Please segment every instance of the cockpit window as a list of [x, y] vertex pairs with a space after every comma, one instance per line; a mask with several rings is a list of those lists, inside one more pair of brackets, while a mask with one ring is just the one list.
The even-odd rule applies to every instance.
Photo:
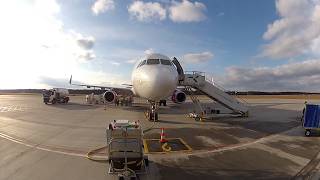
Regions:
[[160, 59], [162, 65], [172, 65], [171, 61], [169, 60]]
[[147, 62], [148, 65], [159, 64], [160, 64], [159, 59], [148, 59]]
[[146, 62], [146, 60], [143, 60], [137, 67], [137, 68], [143, 66]]

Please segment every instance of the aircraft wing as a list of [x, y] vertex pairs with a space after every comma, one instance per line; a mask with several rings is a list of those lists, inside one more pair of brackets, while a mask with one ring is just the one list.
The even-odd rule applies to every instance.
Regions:
[[103, 90], [108, 90], [119, 89], [124, 90], [131, 91], [132, 87], [132, 85], [126, 84], [122, 84], [127, 86], [129, 87], [119, 87], [103, 86], [94, 85], [82, 84], [72, 83], [72, 74], [69, 81], [70, 86], [71, 85], [80, 86], [89, 88], [93, 87], [94, 88], [99, 88]]

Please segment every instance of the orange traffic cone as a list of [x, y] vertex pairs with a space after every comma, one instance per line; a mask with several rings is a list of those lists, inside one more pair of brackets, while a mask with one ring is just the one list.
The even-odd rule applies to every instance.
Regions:
[[161, 128], [160, 141], [160, 143], [164, 143], [168, 141], [165, 139], [164, 128]]

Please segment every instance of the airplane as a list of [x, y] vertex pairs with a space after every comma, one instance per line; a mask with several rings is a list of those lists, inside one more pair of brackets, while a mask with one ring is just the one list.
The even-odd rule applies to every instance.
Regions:
[[72, 84], [72, 74], [69, 82], [71, 85], [84, 86], [90, 89], [90, 87], [99, 88], [106, 90], [103, 95], [105, 101], [109, 103], [114, 102], [118, 95], [114, 89], [119, 89], [128, 90], [132, 92], [135, 96], [143, 98], [147, 100], [150, 104], [150, 108], [148, 111], [148, 119], [151, 121], [158, 121], [158, 103], [162, 102], [166, 99], [171, 96], [171, 100], [175, 103], [183, 103], [186, 99], [186, 94], [177, 88], [180, 80], [181, 82], [184, 77], [184, 73], [182, 68], [178, 60], [174, 56], [173, 60], [166, 56], [161, 54], [156, 53], [152, 53], [147, 55], [135, 64], [131, 77], [132, 84], [125, 84], [130, 87], [124, 88], [119, 88], [103, 86], [99, 86], [82, 84]]

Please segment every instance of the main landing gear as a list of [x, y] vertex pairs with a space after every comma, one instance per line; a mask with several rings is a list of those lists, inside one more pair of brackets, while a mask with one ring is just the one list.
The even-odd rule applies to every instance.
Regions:
[[155, 102], [150, 102], [151, 106], [150, 110], [147, 112], [147, 117], [149, 121], [158, 121], [158, 116], [157, 107]]

